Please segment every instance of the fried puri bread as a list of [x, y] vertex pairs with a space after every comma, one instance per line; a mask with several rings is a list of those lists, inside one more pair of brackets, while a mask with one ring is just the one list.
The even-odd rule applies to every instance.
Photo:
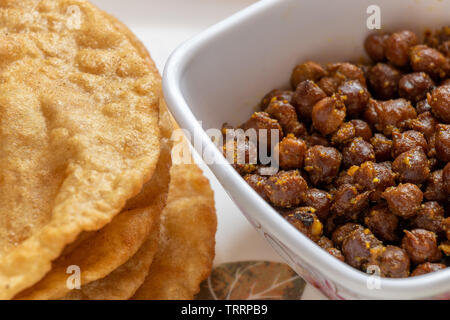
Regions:
[[[202, 174], [201, 170], [195, 164], [183, 164], [174, 166], [170, 172], [171, 180], [167, 204], [162, 214], [161, 234], [152, 230], [147, 241], [143, 244], [137, 253], [124, 264], [103, 278], [84, 285], [79, 289], [75, 289], [59, 299], [70, 300], [120, 300], [127, 299], [134, 295], [136, 291], [140, 286], [139, 292], [135, 295], [134, 299], [192, 299], [198, 291], [199, 285], [209, 274], [214, 256], [216, 221], [213, 193], [206, 178]], [[189, 153], [187, 145], [183, 140], [182, 148], [175, 148], [183, 153]], [[142, 190], [138, 198], [148, 193], [148, 190]], [[156, 258], [157, 243], [159, 239], [160, 245]], [[165, 118], [170, 121], [169, 113]], [[161, 144], [165, 146], [164, 139]]]
[[201, 170], [194, 164], [181, 164], [172, 166], [171, 173], [171, 180], [166, 208], [164, 209], [161, 219], [161, 236], [158, 249], [148, 274], [143, 283], [132, 298], [136, 300], [147, 300], [192, 299], [199, 290], [200, 283], [209, 276], [212, 266], [215, 250], [215, 236], [217, 225], [214, 202], [214, 194], [210, 187], [209, 182], [203, 175]]
[[162, 213], [161, 233], [156, 235], [160, 245], [156, 245], [155, 232], [129, 261], [104, 278], [82, 286], [80, 290], [73, 290], [61, 299], [74, 300], [121, 300], [130, 298], [137, 299], [192, 299], [199, 290], [200, 283], [207, 278], [211, 270], [214, 255], [216, 223], [213, 194], [206, 179], [199, 168], [193, 164], [174, 166], [171, 171], [171, 180], [169, 194], [166, 207]]
[[[161, 242], [156, 257], [153, 257], [153, 249], [149, 249], [145, 257], [142, 248], [151, 245], [150, 240], [125, 264], [104, 278], [83, 286], [80, 290], [73, 290], [62, 299], [92, 300], [115, 299], [126, 299], [133, 295], [140, 285], [139, 291], [134, 295], [133, 299], [192, 299], [198, 291], [201, 281], [207, 278], [211, 270], [215, 249], [215, 234], [217, 226], [214, 203], [213, 193], [207, 180], [196, 165], [179, 165], [170, 170], [171, 181], [169, 195], [166, 208], [163, 212], [161, 236]], [[127, 33], [141, 53], [149, 62], [151, 59], [144, 47], [125, 26], [113, 18], [109, 16], [123, 32]], [[148, 194], [153, 194], [151, 184], [147, 184], [139, 195], [129, 201], [126, 207], [137, 208], [144, 199], [148, 198]], [[161, 132], [163, 137], [171, 136], [173, 127], [169, 125], [173, 120], [168, 112], [162, 112], [161, 117]], [[178, 145], [178, 152], [176, 156], [184, 159], [189, 152], [187, 144], [182, 139]], [[162, 147], [161, 160], [169, 154]], [[181, 254], [179, 259], [170, 260], [178, 254]], [[150, 269], [144, 267], [152, 262]], [[187, 216], [194, 211], [190, 220]], [[156, 285], [155, 289], [151, 291], [152, 285]], [[185, 266], [189, 267], [185, 270], [180, 272]], [[162, 176], [159, 172], [155, 177]], [[169, 145], [162, 142], [162, 146]], [[164, 282], [169, 283], [166, 288]], [[168, 169], [165, 174], [170, 174]], [[167, 161], [171, 161], [168, 155]]]
[[130, 298], [136, 291], [143, 282], [147, 275], [154, 256], [158, 248], [159, 236], [159, 224], [155, 224], [155, 229], [150, 233], [148, 238], [139, 249], [138, 252], [125, 263], [103, 278], [84, 285], [79, 289], [73, 289], [60, 300], [125, 300]]
[[154, 205], [149, 207], [122, 212], [117, 216], [106, 226], [77, 245], [77, 247], [67, 253], [60, 256], [57, 260], [53, 262], [51, 271], [40, 281], [30, 288], [20, 293], [16, 298], [19, 299], [56, 299], [67, 294], [70, 290], [67, 285], [67, 280], [71, 274], [66, 273], [70, 266], [76, 266], [80, 268], [80, 281], [81, 285], [87, 284], [104, 277], [114, 271], [114, 269], [127, 261], [136, 253], [151, 234], [155, 232], [159, 224], [159, 218], [163, 205], [164, 201], [159, 201]]
[[[162, 214], [161, 233], [151, 233], [148, 239], [133, 257], [106, 277], [83, 286], [78, 290], [74, 289], [61, 299], [68, 300], [121, 300], [130, 298], [137, 299], [192, 299], [199, 289], [200, 284], [210, 273], [214, 256], [215, 235], [217, 223], [215, 213], [213, 193], [209, 186], [208, 180], [203, 176], [201, 170], [194, 164], [181, 164], [173, 167], [171, 171], [171, 180], [167, 204]], [[159, 246], [155, 245], [159, 239]]]
[[0, 299], [7, 299], [40, 280], [51, 268], [51, 262], [59, 256], [66, 245], [74, 241], [81, 232], [98, 230], [111, 221], [122, 209], [128, 200], [139, 193], [143, 184], [151, 178], [158, 160], [160, 135], [158, 124], [159, 99], [161, 94], [160, 77], [153, 63], [142, 54], [129, 36], [102, 12], [86, 1], [45, 0], [41, 1], [0, 1], [0, 190]]
[[[166, 203], [170, 177], [171, 157], [171, 149], [172, 143], [170, 137], [173, 130], [173, 120], [163, 101], [161, 101], [159, 125], [161, 129], [161, 148], [160, 155], [155, 172], [150, 181], [146, 183], [139, 194], [128, 201], [123, 211], [107, 225], [99, 231], [81, 234], [74, 243], [67, 246], [61, 256], [53, 262], [51, 271], [36, 284], [20, 293], [15, 297], [19, 299], [56, 299], [60, 298], [69, 299], [87, 299], [96, 295], [100, 299], [128, 299], [136, 290], [145, 278], [159, 239], [159, 216]], [[67, 268], [72, 265], [80, 266], [82, 290], [73, 290], [70, 294], [66, 282], [68, 277]], [[123, 285], [112, 286], [108, 285], [111, 281], [124, 278]], [[100, 284], [95, 280], [99, 279], [105, 280]], [[133, 286], [128, 280], [137, 284]]]

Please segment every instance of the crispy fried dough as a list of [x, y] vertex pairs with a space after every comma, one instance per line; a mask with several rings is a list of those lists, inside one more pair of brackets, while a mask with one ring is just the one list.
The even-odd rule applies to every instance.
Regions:
[[164, 101], [161, 99], [160, 110], [160, 124], [161, 136], [160, 147], [161, 145], [160, 156], [154, 174], [149, 182], [144, 185], [140, 193], [128, 201], [124, 209], [128, 210], [145, 207], [153, 203], [158, 196], [163, 193], [167, 195], [169, 187], [170, 175], [170, 169], [172, 165], [171, 155], [172, 143], [171, 137], [174, 126], [174, 121], [167, 108]]
[[[154, 256], [156, 252], [159, 239], [159, 224], [158, 229], [151, 231], [147, 240], [141, 247], [138, 252], [125, 263], [105, 277], [89, 283], [82, 286], [80, 290], [73, 290], [60, 299], [73, 300], [122, 300], [130, 298], [142, 284], [147, 275]], [[171, 156], [170, 157], [172, 144], [170, 137], [173, 131], [173, 119], [162, 100], [160, 111], [160, 124], [162, 136], [161, 143], [161, 153], [155, 173], [151, 180], [145, 184], [139, 195], [128, 201], [126, 208], [131, 209], [136, 209], [148, 206], [149, 202], [165, 204], [167, 200], [154, 197], [162, 192], [167, 193], [170, 178]]]
[[135, 255], [126, 263], [107, 276], [82, 287], [81, 290], [74, 290], [61, 299], [82, 300], [114, 300], [129, 299], [132, 295], [134, 299], [192, 299], [199, 289], [200, 283], [207, 278], [211, 270], [214, 255], [216, 223], [213, 195], [206, 178], [195, 164], [174, 166], [171, 171], [171, 181], [168, 200], [162, 216], [161, 234], [159, 240], [159, 247], [156, 255], [155, 239], [147, 241]]
[[58, 257], [66, 245], [74, 241], [80, 232], [98, 230], [108, 223], [141, 188], [144, 182], [151, 178], [159, 155], [158, 109], [160, 93], [160, 77], [153, 63], [144, 60], [129, 37], [100, 11], [86, 1], [78, 0], [9, 1], [0, 0], [0, 190], [0, 299], [10, 298], [43, 277], [51, 269], [51, 261]]
[[149, 237], [134, 256], [129, 259], [126, 263], [122, 265], [104, 278], [98, 280], [82, 286], [80, 290], [73, 290], [60, 300], [124, 300], [128, 299], [133, 295], [143, 282], [147, 275], [154, 256], [157, 251], [159, 239], [159, 224], [155, 224], [155, 229], [150, 233]]
[[[172, 143], [170, 139], [173, 126], [171, 116], [162, 100], [160, 111], [161, 143], [160, 157], [155, 171], [150, 181], [146, 183], [140, 193], [134, 198], [129, 200], [123, 212], [114, 218], [112, 222], [99, 231], [81, 234], [74, 243], [66, 247], [62, 255], [53, 262], [51, 271], [36, 284], [20, 293], [14, 298], [21, 299], [56, 299], [65, 296], [71, 290], [66, 286], [67, 275], [66, 271], [68, 266], [73, 265], [79, 266], [81, 270], [81, 276], [82, 292], [67, 295], [72, 299], [93, 296], [97, 290], [101, 294], [100, 288], [109, 288], [107, 283], [89, 286], [87, 284], [106, 277], [112, 272], [116, 274], [109, 279], [117, 279], [124, 271], [113, 271], [131, 259], [135, 261], [142, 259], [142, 267], [146, 262], [150, 264], [153, 256], [148, 252], [139, 252], [141, 245], [152, 248], [156, 246], [157, 242], [154, 238], [155, 228], [155, 224], [159, 224], [159, 216], [166, 203], [170, 177], [171, 158], [170, 156]], [[133, 294], [135, 290], [125, 297], [126, 289], [124, 284], [116, 287], [118, 291], [102, 292], [103, 298], [108, 296], [112, 299], [127, 299]], [[138, 267], [134, 267], [133, 271], [136, 277], [136, 290], [139, 285]], [[128, 266], [123, 266], [122, 270], [131, 270], [136, 262], [130, 262]], [[145, 274], [141, 276], [143, 281], [148, 270], [148, 267]], [[133, 289], [130, 284], [128, 290]], [[83, 293], [85, 287], [89, 288]]]
[[[202, 280], [206, 279], [210, 272], [214, 255], [215, 235], [217, 224], [215, 213], [213, 194], [206, 179], [196, 165], [180, 165], [170, 170], [170, 176], [175, 175], [176, 179], [172, 179], [167, 207], [164, 211], [164, 221], [161, 236], [164, 242], [158, 251], [157, 259], [152, 265], [150, 270], [140, 267], [150, 261], [143, 258], [143, 263], [138, 256], [142, 249], [125, 264], [105, 278], [83, 286], [81, 290], [73, 291], [63, 299], [88, 299], [92, 300], [111, 299], [126, 299], [137, 289], [136, 285], [145, 281], [133, 299], [192, 299], [199, 289], [199, 285]], [[127, 206], [132, 208], [139, 206], [136, 202], [145, 197], [146, 192], [144, 189], [138, 196], [130, 200]], [[134, 39], [136, 46], [140, 48], [142, 54], [147, 55], [145, 48], [128, 32], [130, 37]], [[162, 125], [161, 130], [164, 136], [169, 136], [172, 132], [167, 130], [168, 126]], [[164, 117], [167, 124], [173, 121], [167, 112]], [[123, 31], [127, 31], [126, 27], [116, 21]], [[174, 256], [181, 253], [178, 259], [171, 260], [170, 256]], [[188, 149], [186, 143], [181, 149], [185, 153]], [[153, 257], [153, 252], [150, 248], [147, 257]], [[188, 241], [183, 240], [184, 236], [190, 237]], [[146, 278], [148, 272], [152, 273]], [[168, 286], [163, 285], [166, 281]], [[158, 287], [152, 288], [154, 284]], [[145, 189], [150, 186], [146, 185]]]
[[[79, 290], [74, 290], [62, 299], [81, 300], [116, 300], [129, 298], [136, 292], [132, 299], [192, 299], [199, 289], [200, 283], [207, 278], [211, 270], [214, 254], [216, 223], [213, 194], [206, 179], [198, 167], [193, 165], [175, 165], [171, 171], [172, 177], [167, 205], [162, 215], [161, 233], [159, 247], [157, 253], [155, 244], [149, 239], [129, 261], [104, 278], [84, 286]], [[152, 233], [153, 238], [159, 235]]]
[[158, 201], [154, 206], [140, 209], [125, 211], [114, 218], [109, 224], [81, 243], [73, 250], [69, 253], [58, 258], [53, 264], [51, 271], [40, 281], [30, 288], [24, 291], [17, 296], [18, 299], [53, 299], [61, 297], [71, 290], [67, 286], [66, 281], [69, 276], [66, 272], [68, 267], [72, 265], [78, 266], [81, 271], [81, 284], [86, 284], [106, 276], [110, 273], [118, 266], [124, 263], [138, 251], [140, 247], [146, 240], [151, 233], [155, 231], [156, 227], [159, 223], [159, 216], [163, 206], [164, 201]]
[[194, 164], [173, 165], [171, 172], [171, 180], [167, 204], [162, 216], [161, 236], [158, 251], [151, 266], [147, 277], [132, 299], [141, 300], [192, 299], [199, 290], [200, 283], [207, 278], [211, 270], [215, 251], [215, 235], [217, 224], [214, 203], [214, 194], [210, 187], [209, 182], [203, 175], [200, 169]]

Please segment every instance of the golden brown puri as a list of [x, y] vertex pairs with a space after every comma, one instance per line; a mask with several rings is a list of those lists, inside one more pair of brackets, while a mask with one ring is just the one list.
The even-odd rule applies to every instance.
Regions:
[[[138, 272], [137, 267], [133, 267], [138, 259], [142, 258], [142, 265], [147, 260], [149, 265], [153, 256], [148, 252], [136, 253], [141, 246], [149, 247], [153, 250], [157, 242], [154, 238], [153, 232], [159, 234], [159, 228], [156, 232], [155, 225], [159, 225], [159, 216], [166, 202], [170, 178], [170, 169], [172, 162], [170, 157], [172, 144], [170, 137], [173, 130], [172, 118], [162, 100], [160, 113], [161, 141], [161, 150], [159, 159], [153, 176], [143, 187], [140, 193], [128, 201], [122, 213], [115, 217], [112, 222], [97, 232], [89, 232], [80, 234], [76, 241], [66, 247], [61, 256], [52, 263], [52, 269], [36, 284], [20, 293], [15, 298], [20, 299], [55, 299], [63, 297], [67, 294], [71, 299], [93, 297], [94, 293], [89, 290], [93, 290], [100, 294], [100, 289], [86, 289], [86, 293], [69, 293], [66, 283], [68, 276], [66, 272], [67, 266], [76, 265], [81, 269], [81, 282], [83, 290], [90, 283], [103, 278], [128, 261], [132, 259], [136, 262], [129, 262], [127, 267], [124, 266], [121, 270], [126, 270], [133, 268], [134, 272]], [[119, 292], [102, 293], [102, 297], [109, 295], [115, 299], [126, 294], [124, 286], [117, 286]], [[87, 288], [108, 287], [109, 280], [104, 284], [94, 284]], [[118, 271], [110, 279], [117, 279], [123, 271]], [[128, 290], [132, 290], [132, 286], [127, 286]], [[142, 282], [145, 277], [146, 273], [142, 277]], [[137, 286], [141, 285], [136, 280]]]
[[0, 5], [0, 187], [2, 191], [0, 195], [0, 299], [7, 299], [40, 280], [51, 269], [51, 261], [58, 257], [66, 245], [74, 241], [80, 232], [98, 230], [111, 221], [121, 210], [127, 201], [138, 193], [144, 183], [151, 178], [159, 155], [158, 107], [161, 92], [159, 75], [154, 65], [136, 48], [133, 40], [102, 12], [86, 1], [45, 0], [41, 1], [3, 1]]
[[169, 194], [166, 207], [162, 215], [161, 237], [158, 251], [154, 259], [147, 277], [132, 299], [141, 300], [192, 299], [199, 290], [200, 283], [207, 278], [211, 270], [215, 251], [215, 235], [217, 224], [214, 203], [214, 195], [207, 180], [203, 175], [200, 169], [194, 164], [173, 165], [171, 172], [171, 183], [169, 189]]
[[131, 259], [108, 275], [106, 277], [82, 286], [80, 290], [73, 290], [61, 299], [82, 300], [114, 300], [127, 299], [134, 295], [133, 299], [192, 299], [199, 289], [200, 283], [208, 276], [211, 269], [214, 252], [216, 223], [213, 194], [208, 184], [197, 165], [176, 165], [171, 172], [172, 177], [167, 205], [162, 215], [161, 234], [154, 230], [150, 234], [149, 238]]
[[103, 278], [89, 283], [83, 286], [78, 290], [74, 289], [60, 299], [64, 300], [124, 300], [128, 299], [133, 295], [143, 282], [148, 273], [151, 264], [158, 247], [159, 237], [159, 223], [156, 223], [150, 233], [148, 238], [134, 255], [125, 263]]
[[163, 207], [164, 201], [159, 201], [154, 206], [138, 209], [125, 211], [114, 218], [109, 224], [81, 243], [73, 250], [69, 253], [61, 256], [53, 262], [51, 271], [46, 276], [33, 286], [20, 293], [16, 298], [19, 299], [54, 299], [59, 298], [65, 295], [70, 291], [66, 283], [69, 276], [66, 272], [68, 267], [72, 265], [80, 267], [81, 285], [86, 284], [106, 276], [131, 258], [138, 250], [152, 232], [155, 232], [156, 227], [159, 223], [159, 216]]

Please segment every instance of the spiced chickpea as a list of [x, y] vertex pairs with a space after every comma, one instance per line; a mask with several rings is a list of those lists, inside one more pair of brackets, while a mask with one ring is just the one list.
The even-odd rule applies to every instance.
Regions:
[[310, 147], [318, 145], [326, 147], [330, 146], [329, 140], [320, 134], [316, 132], [313, 132], [312, 134], [305, 137], [305, 140], [309, 148]]
[[414, 71], [419, 72], [425, 72], [431, 76], [435, 78], [445, 78], [447, 74], [448, 70], [448, 62], [445, 56], [439, 51], [433, 48], [431, 48], [425, 45], [418, 45], [411, 48], [410, 53], [411, 65]]
[[243, 143], [239, 142], [235, 139], [227, 140], [223, 147], [223, 154], [235, 169], [242, 175], [253, 173], [257, 170], [257, 163], [258, 159], [257, 154], [257, 146], [252, 143], [249, 139], [245, 139]]
[[407, 120], [416, 118], [417, 114], [414, 108], [409, 101], [402, 99], [382, 101], [371, 100], [368, 105], [368, 107], [365, 112], [365, 117], [367, 122], [387, 136], [391, 136], [392, 132], [396, 129], [405, 128]]
[[445, 123], [450, 124], [450, 85], [443, 85], [438, 87], [432, 91], [431, 95], [428, 96], [428, 102], [431, 107], [432, 112], [437, 118], [441, 120]]
[[[266, 147], [270, 150], [272, 142], [271, 136], [274, 134], [281, 140], [283, 137], [283, 132], [281, 127], [278, 121], [270, 117], [268, 113], [264, 112], [255, 112], [248, 121], [240, 127], [245, 131], [251, 129], [255, 130], [256, 135], [258, 140], [258, 146], [261, 147], [261, 145], [268, 146]], [[263, 131], [266, 133], [266, 137], [264, 140], [260, 140], [263, 135], [261, 135], [261, 131]]]
[[285, 101], [291, 105], [294, 93], [293, 91], [285, 90], [274, 89], [264, 96], [260, 103], [260, 107], [263, 111], [268, 107], [271, 102], [278, 101]]
[[327, 96], [325, 92], [312, 80], [305, 80], [300, 83], [297, 88], [293, 97], [293, 102], [295, 106], [301, 120], [304, 121], [311, 121], [312, 117], [312, 111], [315, 104]]
[[322, 77], [326, 76], [327, 72], [323, 69], [321, 65], [315, 62], [311, 61], [307, 61], [301, 64], [300, 64], [295, 67], [292, 73], [290, 82], [293, 89], [296, 89], [299, 83], [306, 80], [318, 81]]
[[424, 193], [424, 197], [428, 200], [433, 201], [445, 201], [447, 198], [447, 193], [442, 169], [431, 172], [429, 177], [427, 183], [426, 189]]
[[361, 225], [356, 223], [351, 223], [351, 222], [342, 225], [338, 227], [333, 231], [332, 236], [332, 240], [335, 245], [339, 248], [341, 247], [345, 239], [354, 231], [358, 229], [358, 230], [363, 231], [364, 229], [365, 228]]
[[360, 119], [354, 119], [349, 122], [354, 126], [355, 130], [355, 136], [358, 137], [362, 137], [364, 140], [369, 142], [372, 136], [372, 131], [368, 123]]
[[296, 228], [301, 232], [314, 241], [318, 241], [321, 237], [323, 232], [323, 226], [322, 224], [315, 214], [315, 209], [310, 207], [300, 207], [295, 209], [292, 213], [286, 216], [287, 221], [289, 222]]
[[436, 234], [430, 231], [422, 229], [415, 229], [411, 231], [405, 230], [405, 234], [402, 240], [402, 247], [408, 254], [412, 262], [419, 264], [419, 263], [430, 262], [437, 262], [441, 260], [442, 256], [441, 252], [438, 248]]
[[334, 246], [334, 242], [325, 236], [321, 236], [319, 240], [316, 242], [322, 249], [326, 249], [333, 248]]
[[422, 184], [427, 180], [430, 173], [430, 165], [427, 157], [421, 146], [414, 148], [402, 153], [396, 158], [392, 164], [392, 168], [394, 172], [398, 174], [400, 181], [404, 182], [408, 182], [418, 184]]
[[395, 68], [387, 64], [383, 63], [377, 63], [376, 65], [370, 68], [367, 75], [369, 88], [371, 89], [375, 98], [383, 100], [395, 99], [398, 95], [398, 85], [401, 77], [401, 73]]
[[450, 256], [450, 241], [442, 241], [439, 245], [438, 247], [446, 257]]
[[420, 132], [412, 130], [408, 130], [401, 133], [399, 132], [393, 132], [392, 135], [393, 140], [392, 151], [392, 155], [394, 159], [402, 153], [410, 150], [416, 147], [420, 147], [426, 153], [428, 148], [427, 142], [423, 134]]
[[375, 62], [378, 62], [383, 61], [386, 59], [385, 52], [385, 44], [388, 38], [389, 38], [389, 34], [370, 34], [366, 39], [364, 43], [364, 47], [366, 52], [371, 59]]
[[386, 40], [385, 47], [385, 54], [388, 60], [393, 64], [399, 67], [403, 67], [408, 64], [410, 59], [409, 57], [410, 49], [418, 43], [417, 36], [412, 32], [408, 30], [404, 30], [391, 34], [390, 37]]
[[366, 87], [361, 84], [358, 80], [349, 80], [342, 83], [338, 88], [338, 93], [341, 97], [346, 107], [348, 117], [357, 117], [363, 112], [370, 97], [370, 95]]
[[324, 77], [319, 80], [318, 84], [323, 91], [329, 96], [330, 96], [338, 92], [339, 86], [341, 86], [344, 82], [352, 80], [358, 81], [361, 85], [366, 86], [366, 82], [364, 72], [362, 69], [354, 64], [346, 62], [341, 63], [331, 63], [327, 65], [328, 76]]
[[336, 214], [341, 216], [345, 216], [349, 220], [356, 220], [361, 212], [368, 207], [369, 203], [369, 192], [364, 192], [360, 193], [354, 185], [345, 184], [339, 187], [334, 197], [333, 203], [331, 207], [331, 211]]
[[373, 260], [374, 256], [380, 254], [384, 248], [381, 241], [376, 238], [369, 229], [360, 230], [359, 228], [352, 232], [347, 236], [343, 242], [342, 247], [342, 251], [345, 257], [346, 262], [352, 266], [356, 268], [364, 270], [367, 266], [369, 262]]
[[364, 218], [364, 224], [380, 239], [384, 241], [389, 241], [393, 242], [398, 240], [397, 230], [399, 222], [399, 218], [391, 212], [386, 204], [381, 203], [371, 208], [366, 214]]
[[378, 263], [381, 272], [381, 276], [385, 277], [394, 278], [401, 278], [408, 277], [410, 273], [410, 259], [406, 251], [401, 248], [396, 246], [388, 245], [382, 251], [378, 259]]
[[449, 241], [450, 239], [450, 217], [448, 217], [443, 220], [443, 228], [446, 233], [446, 236]]
[[424, 112], [431, 111], [431, 106], [429, 104], [427, 99], [426, 98], [416, 103], [416, 110], [418, 114], [420, 114]]
[[371, 143], [374, 149], [376, 160], [379, 162], [386, 161], [390, 159], [391, 159], [391, 153], [393, 142], [393, 141], [387, 138], [382, 134], [378, 133], [375, 133], [373, 137], [370, 139], [370, 143]]
[[345, 145], [356, 137], [360, 137], [369, 142], [372, 137], [372, 131], [369, 125], [365, 121], [358, 119], [354, 119], [344, 123], [339, 127], [337, 131], [333, 133], [331, 137], [331, 141], [333, 145]]
[[375, 161], [375, 153], [372, 145], [364, 140], [363, 138], [357, 137], [351, 141], [342, 149], [343, 165], [346, 169], [353, 165], [357, 166], [367, 161]]
[[305, 192], [305, 196], [304, 203], [306, 206], [314, 208], [316, 210], [315, 212], [319, 219], [323, 221], [327, 218], [332, 202], [333, 198], [331, 194], [325, 191], [318, 189], [314, 188], [310, 188]]
[[398, 86], [399, 96], [408, 100], [414, 103], [418, 102], [426, 98], [426, 94], [432, 90], [434, 86], [434, 82], [429, 75], [423, 72], [413, 72], [415, 73], [406, 74], [400, 78]]
[[422, 204], [416, 216], [410, 219], [409, 224], [415, 229], [419, 228], [434, 232], [437, 236], [445, 236], [445, 232], [443, 227], [444, 214], [444, 210], [442, 206], [440, 206], [438, 202], [434, 201], [430, 201]]
[[324, 93], [328, 96], [330, 96], [336, 93], [337, 93], [339, 85], [341, 84], [342, 80], [334, 77], [323, 77], [318, 81], [318, 85]]
[[274, 152], [278, 154], [279, 160], [280, 168], [285, 169], [299, 169], [303, 167], [304, 158], [306, 153], [307, 147], [305, 142], [301, 139], [297, 138], [293, 135], [289, 134], [276, 146]]
[[269, 177], [264, 185], [265, 193], [272, 204], [278, 207], [291, 208], [299, 205], [303, 200], [304, 194], [308, 187], [307, 183], [303, 177], [300, 174], [298, 170], [292, 170], [290, 171], [281, 171], [274, 175]]
[[355, 184], [354, 172], [356, 169], [354, 168], [358, 168], [357, 166], [353, 166], [346, 170], [340, 172], [338, 177], [334, 180], [334, 184], [336, 188], [336, 190], [341, 186], [345, 184], [351, 184], [351, 185]]
[[350, 122], [346, 122], [342, 124], [341, 125], [337, 131], [333, 133], [331, 137], [331, 141], [333, 145], [343, 145], [349, 142], [354, 138], [356, 137], [356, 129], [354, 125]]
[[379, 200], [381, 197], [382, 192], [386, 190], [387, 188], [395, 185], [395, 175], [390, 168], [382, 164], [369, 161], [364, 163], [356, 169], [354, 175], [354, 180], [356, 184], [364, 190], [370, 191], [370, 200], [375, 202]]
[[345, 62], [340, 62], [336, 63], [331, 63], [327, 65], [327, 69], [329, 76], [339, 81], [339, 85], [346, 81], [352, 80], [356, 80], [365, 87], [366, 83], [365, 76], [362, 69], [356, 65], [351, 63]]
[[265, 189], [265, 185], [267, 180], [267, 177], [259, 175], [260, 174], [248, 174], [244, 176], [244, 180], [265, 200], [267, 201], [269, 200], [266, 193]]
[[309, 176], [313, 185], [325, 184], [329, 184], [338, 174], [342, 159], [342, 156], [337, 149], [331, 147], [327, 147], [316, 145], [317, 146], [310, 147], [307, 151], [304, 163], [305, 165], [304, 169], [309, 173]]
[[415, 216], [420, 209], [420, 205], [423, 198], [423, 194], [421, 190], [414, 184], [408, 183], [403, 184], [399, 184], [398, 186], [388, 188], [382, 193], [382, 197], [386, 200], [390, 210], [395, 214], [403, 218], [409, 218]]
[[333, 95], [332, 97], [328, 97], [321, 100], [315, 104], [312, 110], [312, 121], [313, 125], [318, 131], [324, 135], [330, 134], [336, 131], [343, 122], [345, 118], [346, 114], [346, 108], [344, 104], [339, 96]]
[[378, 113], [379, 113], [381, 109], [379, 101], [378, 101], [374, 99], [370, 98], [367, 104], [366, 110], [364, 112], [363, 117], [364, 121], [366, 121], [372, 129], [376, 129], [375, 126], [378, 122], [379, 121], [378, 117]]
[[411, 129], [419, 132], [423, 134], [425, 138], [429, 141], [431, 140], [436, 130], [436, 126], [438, 123], [437, 119], [428, 111], [425, 112], [421, 113], [420, 113], [417, 118], [413, 119], [407, 120], [407, 127]]
[[412, 277], [417, 276], [418, 276], [434, 272], [444, 269], [447, 267], [445, 264], [437, 263], [433, 263], [427, 262], [419, 265], [415, 268], [411, 274]]
[[334, 248], [327, 248], [326, 251], [331, 255], [337, 259], [343, 262], [345, 262], [345, 257], [342, 252], [342, 251], [338, 249], [333, 247]]
[[307, 134], [307, 129], [303, 123], [299, 122], [295, 108], [286, 100], [277, 100], [272, 102], [271, 102], [265, 110], [265, 112], [269, 114], [269, 116], [278, 121], [285, 135], [290, 134], [297, 136], [301, 136]]

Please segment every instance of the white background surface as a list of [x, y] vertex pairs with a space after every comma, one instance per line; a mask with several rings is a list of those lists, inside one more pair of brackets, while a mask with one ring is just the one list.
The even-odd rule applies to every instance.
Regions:
[[[255, 0], [121, 0], [90, 0], [95, 4], [107, 12], [116, 16], [132, 30], [145, 45], [150, 52], [161, 73], [170, 54], [180, 44], [208, 27], [247, 6], [257, 1]], [[215, 193], [216, 206], [218, 218], [218, 226], [215, 265], [226, 262], [256, 260], [283, 261], [257, 232], [252, 227], [234, 204], [206, 165], [199, 163], [201, 167], [210, 181]], [[321, 294], [308, 285], [302, 299], [321, 298]]]

